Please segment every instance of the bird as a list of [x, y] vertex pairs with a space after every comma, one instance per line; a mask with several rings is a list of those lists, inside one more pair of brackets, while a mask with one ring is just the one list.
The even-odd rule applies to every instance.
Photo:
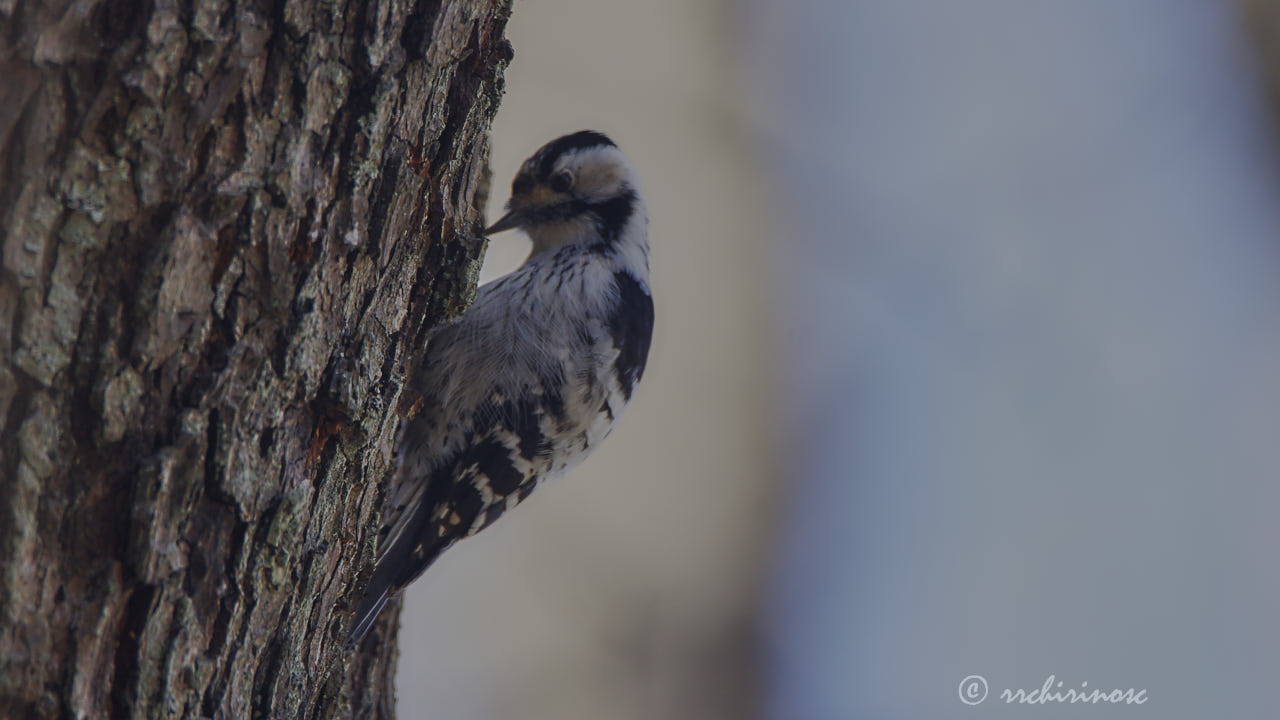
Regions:
[[353, 618], [346, 646], [359, 645], [387, 603], [457, 541], [480, 532], [529, 496], [538, 485], [565, 474], [598, 447], [624, 412], [645, 370], [654, 327], [654, 306], [649, 279], [648, 213], [635, 167], [606, 134], [585, 129], [547, 142], [523, 163], [514, 177], [505, 214], [483, 232], [488, 235], [519, 228], [532, 240], [531, 252], [516, 270], [482, 286], [460, 320], [432, 334], [421, 362], [406, 374], [410, 385], [424, 400], [417, 415], [402, 422], [398, 436], [394, 478], [377, 563]]

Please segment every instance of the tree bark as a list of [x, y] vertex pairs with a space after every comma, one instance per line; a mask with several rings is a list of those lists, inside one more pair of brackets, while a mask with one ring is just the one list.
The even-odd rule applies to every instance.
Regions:
[[391, 716], [395, 612], [359, 651], [343, 651], [346, 628], [370, 566], [398, 418], [413, 405], [402, 385], [407, 361], [423, 347], [428, 328], [461, 312], [471, 300], [485, 240], [477, 234], [487, 183], [488, 132], [511, 49], [502, 36], [511, 0], [284, 2], [254, 1], [0, 0], [0, 210], [3, 263], [0, 280], [0, 718], [311, 718]]

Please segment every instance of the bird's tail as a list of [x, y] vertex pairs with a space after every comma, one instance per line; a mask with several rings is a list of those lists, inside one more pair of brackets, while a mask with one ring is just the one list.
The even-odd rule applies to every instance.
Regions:
[[407, 527], [393, 540], [392, 544], [379, 558], [373, 574], [354, 614], [354, 622], [344, 645], [349, 649], [362, 641], [394, 594], [418, 576], [447, 546], [437, 543], [429, 548], [417, 548], [429, 508], [420, 506]]
[[381, 562], [376, 571], [358, 606], [354, 616], [355, 622], [348, 635], [344, 646], [349, 649], [359, 644], [367, 634], [391, 597], [393, 592], [400, 589], [393, 584], [378, 577], [385, 568]]

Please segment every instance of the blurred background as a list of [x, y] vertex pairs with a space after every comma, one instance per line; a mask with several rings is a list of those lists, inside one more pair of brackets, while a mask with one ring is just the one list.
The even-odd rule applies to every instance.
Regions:
[[[401, 717], [491, 720], [690, 718], [797, 720], [951, 717], [1280, 718], [1280, 384], [1280, 156], [1275, 108], [1280, 11], [1274, 1], [1151, 0], [818, 2], [518, 1], [508, 32], [517, 53], [493, 135], [494, 218], [519, 162], [549, 138], [588, 126], [610, 134], [641, 170], [649, 203], [658, 324], [646, 379], [614, 434], [588, 462], [479, 536], [455, 546], [407, 593], [397, 688]], [[1144, 705], [1006, 704], [1000, 692], [1042, 688], [1146, 690]], [[529, 250], [517, 235], [492, 241], [483, 278], [509, 272]]]

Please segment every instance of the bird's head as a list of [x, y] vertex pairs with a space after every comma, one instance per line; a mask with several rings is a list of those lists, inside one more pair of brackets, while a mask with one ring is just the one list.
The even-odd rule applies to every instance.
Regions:
[[490, 234], [513, 228], [522, 228], [534, 242], [534, 254], [576, 242], [609, 243], [617, 241], [625, 232], [629, 223], [643, 211], [638, 193], [639, 185], [634, 169], [612, 140], [598, 132], [585, 130], [561, 137], [546, 144], [523, 163], [514, 180], [506, 214], [485, 231]]

